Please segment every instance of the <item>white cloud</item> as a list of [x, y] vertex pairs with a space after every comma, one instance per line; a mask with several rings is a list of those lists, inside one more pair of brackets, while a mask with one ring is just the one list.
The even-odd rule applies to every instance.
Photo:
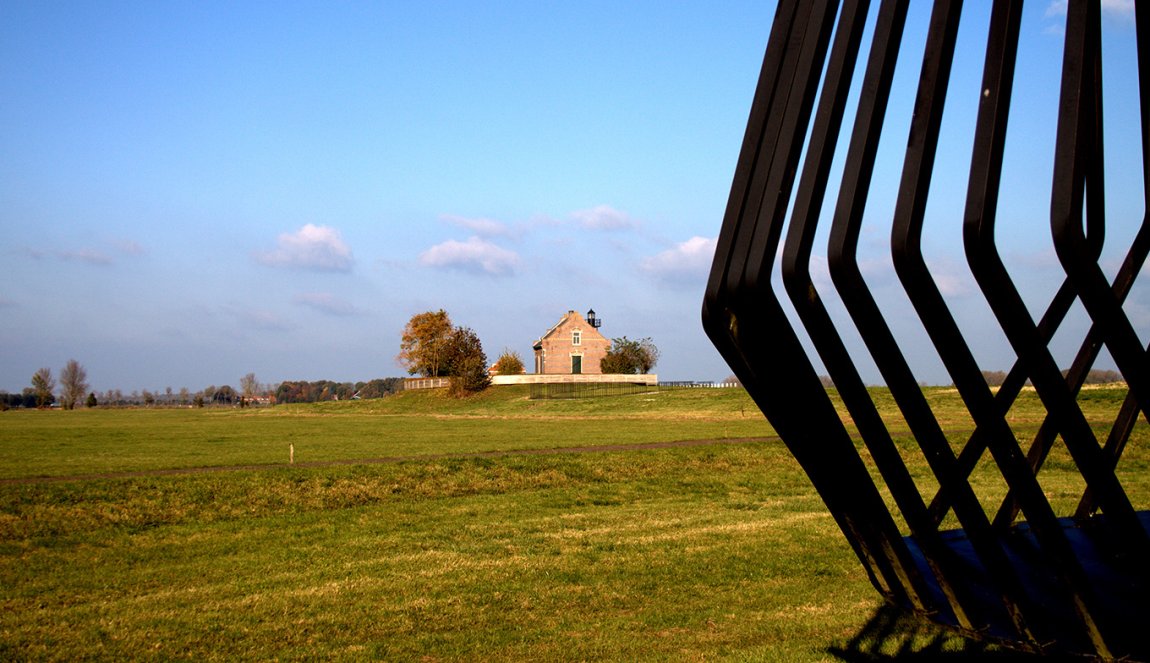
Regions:
[[110, 250], [86, 247], [75, 249], [49, 250], [31, 249], [24, 249], [18, 252], [35, 260], [56, 259], [68, 262], [84, 263], [101, 267], [114, 265], [117, 261], [116, 256], [140, 256], [146, 252], [141, 245], [131, 240], [126, 240], [107, 244]]
[[[1101, 0], [1101, 13], [1103, 18], [1124, 25], [1133, 25], [1135, 17], [1135, 0]], [[1059, 38], [1063, 37], [1065, 33], [1065, 19], [1068, 9], [1068, 0], [1052, 0], [1048, 5], [1044, 14], [1044, 20], [1052, 21], [1043, 28], [1042, 33]]]
[[1048, 6], [1045, 12], [1044, 16], [1048, 18], [1056, 16], [1064, 16], [1067, 14], [1068, 4], [1068, 0], [1053, 0]]
[[464, 242], [449, 240], [430, 248], [421, 254], [419, 258], [420, 263], [426, 266], [460, 269], [464, 271], [494, 275], [511, 275], [519, 262], [519, 256], [515, 252], [505, 249], [474, 235]]
[[294, 303], [311, 308], [322, 313], [335, 316], [351, 316], [361, 314], [360, 310], [349, 302], [330, 293], [301, 293], [292, 298]]
[[1101, 5], [1102, 12], [1116, 18], [1133, 19], [1135, 12], [1135, 0], [1102, 0]]
[[[1101, 0], [1101, 11], [1103, 15], [1113, 18], [1128, 20], [1133, 19], [1135, 10], [1135, 0]], [[1062, 17], [1067, 16], [1068, 0], [1052, 0], [1045, 11], [1045, 18]]]
[[640, 269], [657, 277], [673, 281], [682, 281], [705, 277], [712, 263], [717, 243], [717, 239], [695, 236], [665, 251], [644, 259], [640, 263]]
[[960, 298], [969, 296], [976, 291], [977, 285], [969, 276], [960, 272], [946, 269], [933, 271], [932, 276], [941, 294], [948, 298]]
[[825, 293], [833, 292], [834, 288], [833, 281], [830, 275], [828, 259], [822, 255], [811, 255], [809, 271], [812, 282], [817, 290], [825, 297]]
[[221, 306], [221, 310], [236, 321], [243, 329], [250, 330], [276, 332], [292, 330], [292, 325], [274, 312], [264, 309], [257, 309], [234, 303], [229, 303]]
[[863, 276], [866, 282], [870, 287], [875, 288], [897, 283], [898, 281], [891, 257], [888, 253], [870, 257], [856, 255], [856, 261], [859, 271]]
[[112, 264], [113, 260], [107, 255], [101, 252], [91, 249], [81, 249], [77, 250], [67, 250], [56, 253], [61, 260], [82, 262], [94, 265], [106, 266]]
[[1027, 252], [1025, 251], [1012, 251], [1007, 262], [1010, 264], [1018, 264], [1034, 270], [1061, 270], [1061, 264], [1053, 247], [1048, 247], [1041, 249]]
[[505, 223], [495, 220], [484, 218], [471, 218], [454, 215], [445, 214], [440, 216], [442, 220], [451, 224], [465, 229], [481, 237], [511, 236], [512, 231]]
[[584, 228], [595, 230], [621, 230], [631, 228], [637, 225], [636, 221], [624, 212], [615, 209], [607, 205], [600, 205], [590, 209], [572, 212], [571, 216]]
[[260, 263], [268, 266], [323, 271], [350, 271], [353, 261], [351, 251], [337, 230], [331, 227], [306, 224], [296, 232], [281, 234], [277, 241], [277, 246], [274, 250], [255, 253], [254, 258]]
[[142, 245], [132, 240], [122, 240], [116, 244], [116, 248], [122, 253], [126, 255], [137, 256], [142, 255], [146, 252]]

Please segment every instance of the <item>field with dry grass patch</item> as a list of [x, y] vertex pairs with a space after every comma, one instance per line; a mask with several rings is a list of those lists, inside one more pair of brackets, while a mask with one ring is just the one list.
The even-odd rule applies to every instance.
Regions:
[[[579, 402], [534, 402], [515, 392], [492, 392], [460, 402], [428, 393], [381, 401], [241, 410], [18, 412], [0, 413], [0, 599], [0, 659], [156, 659], [611, 660], [816, 660], [861, 658], [857, 638], [888, 617], [855, 558], [801, 471], [741, 390], [701, 390]], [[924, 661], [938, 645], [958, 651], [971, 645], [914, 624], [900, 627], [893, 646], [919, 639]], [[1146, 431], [1141, 423], [1127, 460], [1132, 495], [1146, 503]], [[930, 394], [960, 441], [968, 424], [951, 394]], [[1083, 401], [1100, 425], [1122, 394], [1098, 390]], [[1036, 407], [1023, 400], [1013, 417], [1018, 429], [1037, 428]], [[1062, 491], [1063, 460], [1055, 453], [1050, 467], [1052, 491]], [[166, 476], [166, 468], [232, 468]], [[300, 464], [286, 463], [289, 442]]]

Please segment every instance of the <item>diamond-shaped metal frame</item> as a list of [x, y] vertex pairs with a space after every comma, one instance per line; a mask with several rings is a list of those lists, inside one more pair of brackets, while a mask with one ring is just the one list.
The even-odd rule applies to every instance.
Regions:
[[[1034, 322], [995, 245], [994, 233], [1023, 2], [993, 1], [962, 229], [970, 268], [1018, 359], [996, 392], [987, 383], [922, 254], [921, 235], [962, 7], [958, 0], [936, 0], [931, 15], [893, 219], [891, 247], [895, 270], [916, 313], [977, 427], [955, 454], [865, 280], [856, 257], [860, 231], [907, 17], [908, 0], [884, 0], [878, 5], [849, 137], [839, 139], [871, 7], [867, 0], [779, 0], [704, 300], [703, 323], [708, 335], [809, 476], [877, 588], [888, 600], [975, 637], [996, 639], [1033, 651], [1150, 658], [1150, 644], [1141, 632], [1150, 624], [1150, 518], [1132, 505], [1114, 471], [1140, 413], [1149, 412], [1148, 355], [1122, 305], [1150, 251], [1150, 235], [1145, 218], [1113, 283], [1099, 265], [1104, 231], [1101, 24], [1098, 0], [1069, 0], [1051, 202], [1052, 240], [1067, 276], [1039, 321]], [[939, 484], [936, 494], [924, 496], [905, 463], [813, 281], [810, 258], [840, 141], [846, 148], [830, 225], [827, 261], [835, 289]], [[1106, 441], [1098, 441], [1075, 398], [1104, 344], [1130, 388]], [[806, 336], [828, 371], [907, 529], [904, 536], [813, 366], [771, 282], [777, 254], [783, 287]], [[1037, 476], [1055, 440], [1062, 439], [1087, 487], [1075, 514], [1059, 517], [1043, 492]], [[1136, 8], [1144, 202], [1150, 201], [1150, 11]], [[1049, 342], [1076, 301], [1093, 323], [1065, 376], [1049, 351]], [[1049, 415], [1025, 450], [1006, 416], [1027, 381], [1031, 382]], [[987, 450], [1010, 491], [995, 514], [987, 513], [969, 480]], [[942, 530], [942, 522], [951, 512], [962, 529]]]

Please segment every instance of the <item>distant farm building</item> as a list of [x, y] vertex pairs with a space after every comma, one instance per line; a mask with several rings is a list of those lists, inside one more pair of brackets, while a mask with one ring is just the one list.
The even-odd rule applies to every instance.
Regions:
[[[600, 321], [592, 309], [584, 316], [570, 310], [534, 344], [534, 373], [513, 375], [498, 374], [491, 370], [491, 384], [496, 385], [598, 385], [609, 384], [658, 385], [657, 374], [602, 374], [601, 364], [612, 343], [599, 332]], [[440, 388], [448, 386], [449, 377], [414, 377], [404, 379], [404, 390]]]
[[601, 363], [612, 343], [599, 332], [600, 321], [592, 308], [584, 317], [572, 310], [568, 312], [534, 344], [534, 372], [538, 374], [560, 375], [601, 374]]

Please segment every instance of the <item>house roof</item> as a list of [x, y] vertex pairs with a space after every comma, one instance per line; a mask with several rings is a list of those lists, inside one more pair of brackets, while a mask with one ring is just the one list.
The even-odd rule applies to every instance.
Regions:
[[545, 339], [553, 334], [568, 318], [575, 311], [568, 311], [568, 313], [564, 314], [561, 319], [536, 341], [536, 345], [538, 345]]
[[[554, 325], [543, 335], [537, 340], [533, 346], [535, 350], [540, 349], [543, 341], [552, 335], [566, 322], [574, 315], [583, 321], [582, 314], [577, 314], [574, 310], [570, 310], [565, 314], [564, 314], [558, 322]], [[588, 329], [594, 330], [598, 334], [602, 336], [601, 334], [596, 328], [588, 326]]]

